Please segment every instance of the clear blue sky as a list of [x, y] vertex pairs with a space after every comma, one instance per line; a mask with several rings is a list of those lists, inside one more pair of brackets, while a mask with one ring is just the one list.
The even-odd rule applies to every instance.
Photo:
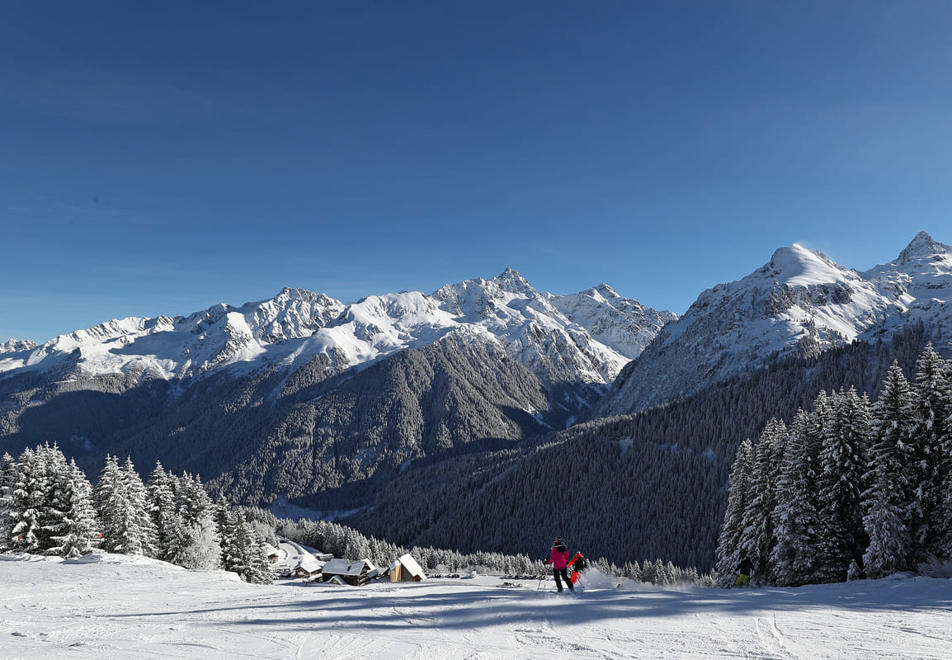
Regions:
[[118, 316], [190, 313], [221, 301], [236, 304], [269, 297], [286, 285], [321, 290], [344, 300], [401, 289], [433, 290], [445, 282], [497, 274], [512, 265], [541, 289], [565, 294], [604, 281], [652, 306], [683, 312], [703, 288], [740, 277], [767, 261], [776, 247], [798, 241], [860, 270], [893, 258], [920, 228], [952, 243], [952, 3], [948, 2], [452, 2], [6, 3], [0, 25], [0, 337], [43, 339]]

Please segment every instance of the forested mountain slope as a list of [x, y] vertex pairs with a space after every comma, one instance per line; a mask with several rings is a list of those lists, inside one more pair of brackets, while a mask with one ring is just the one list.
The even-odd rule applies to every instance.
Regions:
[[384, 535], [398, 543], [528, 553], [543, 552], [549, 539], [558, 533], [583, 552], [607, 557], [617, 563], [661, 557], [681, 565], [694, 565], [703, 570], [710, 570], [726, 499], [727, 476], [739, 443], [746, 437], [756, 437], [769, 417], [791, 417], [797, 408], [807, 406], [821, 389], [831, 390], [851, 386], [871, 394], [893, 358], [909, 370], [926, 342], [935, 338], [917, 326], [885, 342], [858, 342], [809, 358], [787, 358], [744, 377], [736, 377], [677, 402], [631, 415], [595, 420], [544, 437], [539, 445], [411, 467], [382, 491], [375, 505], [345, 520], [368, 534]]

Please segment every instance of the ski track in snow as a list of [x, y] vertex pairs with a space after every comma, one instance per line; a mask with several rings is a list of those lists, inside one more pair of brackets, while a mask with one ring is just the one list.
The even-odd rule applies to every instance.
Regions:
[[898, 577], [877, 581], [787, 589], [669, 589], [627, 586], [620, 589], [589, 588], [581, 594], [554, 594], [551, 580], [536, 592], [537, 581], [522, 581], [518, 587], [502, 588], [502, 578], [488, 577], [395, 585], [380, 582], [360, 589], [286, 582], [268, 586], [247, 585], [222, 572], [197, 573], [152, 560], [104, 554], [77, 561], [0, 555], [0, 658], [105, 658], [412, 658], [421, 660], [455, 658], [801, 658], [952, 658], [952, 583], [944, 579]]

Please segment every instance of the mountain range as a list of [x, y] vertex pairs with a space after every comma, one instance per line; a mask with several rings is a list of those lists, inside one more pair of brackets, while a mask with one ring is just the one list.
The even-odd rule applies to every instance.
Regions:
[[[778, 249], [765, 265], [742, 279], [704, 290], [683, 316], [651, 309], [603, 284], [568, 296], [539, 292], [515, 270], [444, 286], [432, 293], [406, 292], [370, 296], [348, 304], [317, 292], [287, 288], [268, 300], [236, 306], [221, 304], [190, 315], [118, 319], [39, 343], [12, 340], [0, 345], [0, 450], [15, 452], [35, 442], [56, 441], [92, 474], [106, 453], [130, 455], [144, 472], [159, 458], [169, 469], [196, 471], [234, 499], [262, 505], [285, 499], [313, 506], [353, 508], [369, 505], [392, 484], [413, 484], [417, 474], [447, 502], [461, 495], [449, 492], [467, 482], [460, 465], [482, 466], [497, 483], [514, 478], [531, 493], [533, 481], [548, 478], [517, 457], [571, 437], [576, 453], [600, 434], [636, 448], [640, 437], [615, 438], [617, 428], [638, 428], [631, 415], [700, 395], [789, 359], [814, 359], [833, 349], [885, 341], [919, 327], [939, 343], [952, 329], [952, 249], [921, 231], [894, 261], [861, 272], [838, 265], [826, 256], [798, 245]], [[384, 508], [372, 506], [361, 514], [365, 528], [386, 532]], [[425, 541], [453, 546], [453, 538], [437, 538], [439, 530], [456, 529], [441, 512]], [[703, 425], [692, 444], [729, 454], [732, 448], [704, 440]], [[584, 418], [590, 430], [565, 437], [558, 431]], [[684, 455], [656, 463], [668, 470], [684, 470]], [[689, 461], [695, 473], [709, 462], [699, 454]], [[662, 407], [651, 428], [669, 427]], [[720, 486], [711, 481], [704, 497], [717, 498]], [[598, 502], [597, 493], [584, 493], [586, 501]]]
[[323, 294], [287, 288], [271, 299], [237, 307], [221, 304], [188, 316], [117, 319], [43, 343], [7, 342], [0, 353], [0, 433], [3, 447], [14, 451], [29, 443], [53, 439], [79, 455], [79, 462], [92, 470], [106, 452], [129, 454], [146, 465], [159, 458], [170, 468], [197, 471], [228, 484], [234, 494], [253, 501], [267, 501], [278, 495], [297, 497], [394, 472], [409, 461], [467, 444], [515, 441], [560, 427], [588, 409], [629, 360], [637, 355], [675, 315], [650, 309], [604, 285], [564, 297], [537, 291], [517, 272], [508, 268], [497, 277], [445, 285], [434, 293], [404, 292], [367, 297], [348, 305]]

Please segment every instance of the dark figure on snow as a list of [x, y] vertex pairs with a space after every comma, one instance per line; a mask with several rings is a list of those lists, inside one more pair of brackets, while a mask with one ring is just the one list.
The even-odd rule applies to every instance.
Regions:
[[750, 575], [752, 571], [753, 567], [752, 563], [748, 557], [745, 557], [740, 563], [738, 569], [738, 576], [735, 582], [735, 586], [744, 586], [748, 584]]
[[568, 576], [567, 569], [569, 558], [566, 546], [558, 536], [554, 541], [549, 560], [545, 564], [552, 564], [556, 584], [559, 592], [563, 591], [562, 581], [564, 581], [570, 590], [574, 592], [574, 586]]

